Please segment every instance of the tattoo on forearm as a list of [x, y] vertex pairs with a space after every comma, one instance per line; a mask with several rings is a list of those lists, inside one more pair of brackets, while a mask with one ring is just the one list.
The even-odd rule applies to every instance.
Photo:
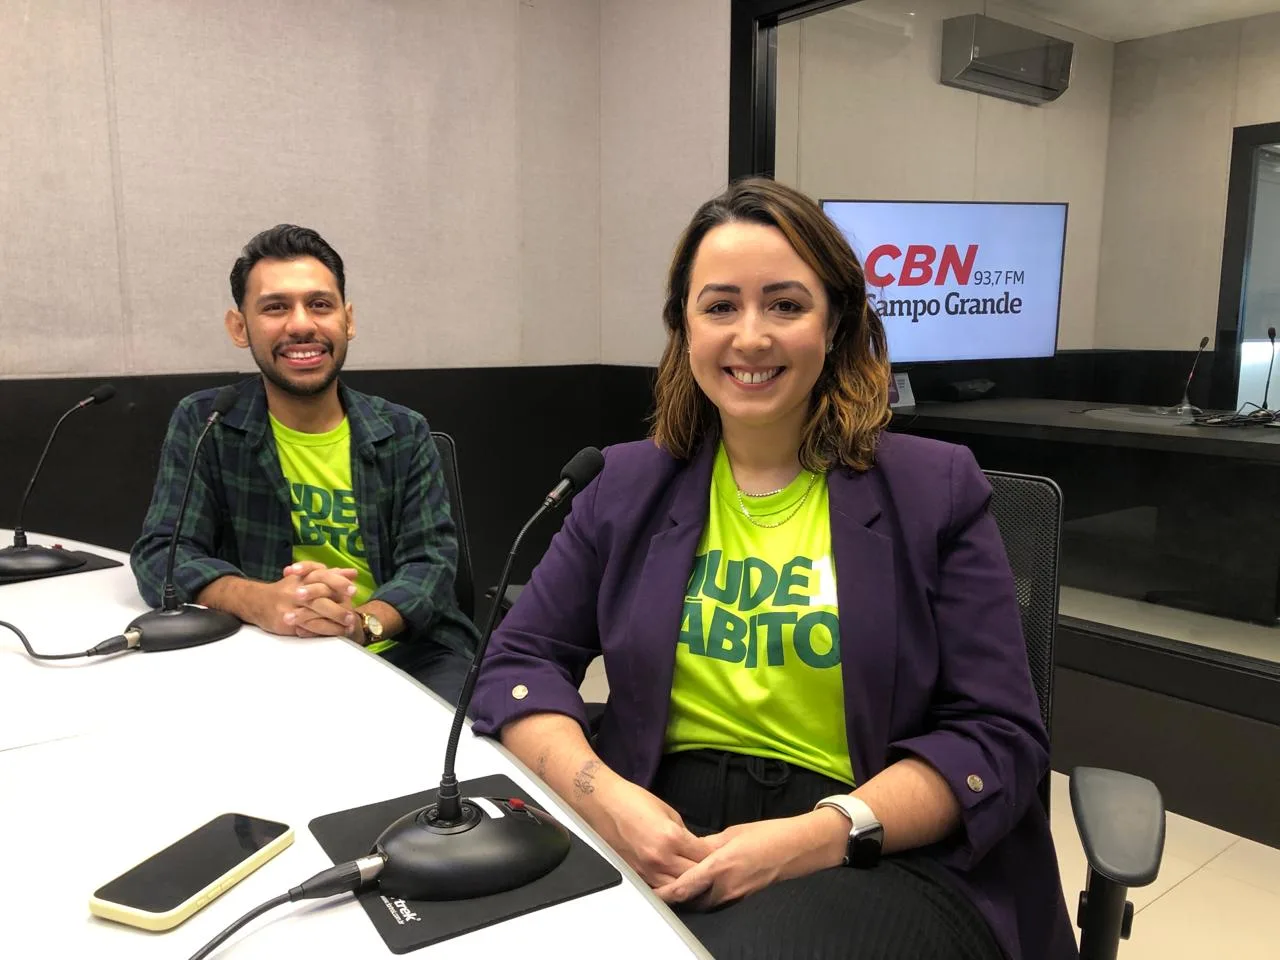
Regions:
[[544, 749], [539, 755], [536, 761], [535, 767], [535, 771], [539, 778], [545, 779], [548, 761], [548, 752]]
[[580, 799], [595, 791], [594, 779], [595, 772], [602, 762], [596, 760], [590, 760], [584, 764], [574, 777], [573, 786], [575, 795]]

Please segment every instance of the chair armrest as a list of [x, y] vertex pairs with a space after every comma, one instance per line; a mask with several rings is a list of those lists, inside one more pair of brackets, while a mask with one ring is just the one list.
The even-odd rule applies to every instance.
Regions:
[[1090, 868], [1106, 879], [1125, 887], [1140, 887], [1150, 884], [1157, 876], [1163, 853], [1165, 833], [1165, 813], [1160, 793], [1151, 781], [1118, 771], [1078, 766], [1070, 775], [1070, 798], [1075, 821]]
[[585, 703], [585, 711], [588, 723], [589, 737], [593, 745], [598, 734], [607, 704], [593, 701]]
[[[523, 584], [514, 584], [507, 587], [500, 602], [500, 609], [504, 614], [511, 609], [523, 590], [525, 585]], [[496, 591], [496, 587], [491, 587], [486, 590], [485, 595], [486, 599], [493, 599]]]

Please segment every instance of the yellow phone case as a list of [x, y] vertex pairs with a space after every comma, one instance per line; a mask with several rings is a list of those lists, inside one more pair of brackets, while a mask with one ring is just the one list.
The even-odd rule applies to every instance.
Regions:
[[151, 931], [165, 931], [177, 926], [294, 843], [294, 832], [291, 828], [172, 910], [157, 914], [93, 896], [89, 901], [89, 908], [92, 915]]

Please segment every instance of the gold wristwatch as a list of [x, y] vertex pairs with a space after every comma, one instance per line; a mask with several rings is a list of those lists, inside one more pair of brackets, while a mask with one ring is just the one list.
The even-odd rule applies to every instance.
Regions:
[[370, 643], [379, 641], [383, 639], [384, 628], [382, 623], [375, 615], [366, 612], [358, 614], [360, 618], [365, 638], [366, 645]]

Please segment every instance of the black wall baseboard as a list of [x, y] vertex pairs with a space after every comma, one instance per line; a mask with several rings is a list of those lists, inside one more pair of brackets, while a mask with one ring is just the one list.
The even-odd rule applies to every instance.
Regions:
[[648, 366], [631, 366], [607, 365], [600, 368], [600, 395], [602, 442], [606, 444], [625, 442], [642, 438], [648, 435], [651, 417], [654, 409], [653, 390], [656, 368]]
[[[600, 367], [575, 366], [345, 372], [344, 381], [357, 390], [379, 395], [425, 414], [433, 430], [448, 432], [456, 439], [477, 593], [495, 582], [513, 536], [556, 481], [561, 467], [580, 446], [603, 443]], [[150, 498], [167, 423], [179, 399], [192, 392], [234, 381], [244, 375], [199, 374], [110, 378], [119, 392], [110, 404], [76, 413], [60, 430], [24, 518], [27, 529], [127, 551], [138, 533]], [[0, 380], [0, 435], [6, 447], [0, 481], [0, 526], [12, 527], [19, 498], [55, 418], [103, 380], [95, 379]], [[525, 580], [557, 529], [561, 518], [549, 516], [529, 535], [513, 572], [516, 583]]]

